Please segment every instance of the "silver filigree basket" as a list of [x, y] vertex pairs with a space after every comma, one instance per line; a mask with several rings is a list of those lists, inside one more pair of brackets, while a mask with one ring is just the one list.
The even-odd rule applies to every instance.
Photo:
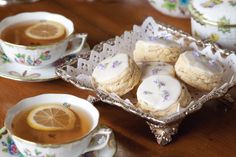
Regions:
[[[229, 90], [231, 88], [236, 85], [236, 56], [234, 52], [221, 49], [215, 45], [210, 43], [197, 40], [188, 34], [169, 26], [156, 22], [152, 17], [148, 17], [141, 26], [134, 25], [132, 31], [125, 31], [122, 35], [96, 45], [91, 51], [81, 53], [79, 56], [68, 61], [57, 69], [57, 74], [66, 81], [71, 83], [77, 87], [83, 89], [94, 91], [101, 101], [123, 108], [125, 110], [143, 118], [147, 123], [155, 136], [158, 143], [164, 145], [172, 141], [172, 137], [171, 136], [177, 133], [179, 124], [188, 115], [200, 109], [205, 102], [214, 98], [223, 97]], [[128, 96], [122, 98], [113, 93], [108, 93], [98, 89], [94, 89], [91, 83], [91, 75], [94, 68], [99, 62], [110, 56], [120, 52], [129, 54], [132, 58], [132, 53], [135, 47], [135, 44], [139, 39], [150, 38], [163, 38], [167, 40], [172, 40], [177, 42], [182, 46], [183, 50], [193, 49], [215, 60], [219, 60], [225, 67], [224, 83], [218, 88], [214, 89], [208, 93], [201, 92], [191, 88], [189, 89], [192, 97], [192, 102], [185, 108], [180, 108], [176, 113], [169, 116], [158, 118], [150, 113], [143, 112], [143, 111], [135, 106], [136, 100], [135, 98]]]

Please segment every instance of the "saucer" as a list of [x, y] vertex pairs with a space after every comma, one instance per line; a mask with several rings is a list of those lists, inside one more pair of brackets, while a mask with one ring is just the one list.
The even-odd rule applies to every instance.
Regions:
[[[56, 79], [60, 78], [55, 74], [56, 70], [57, 64], [52, 64], [44, 67], [38, 68], [26, 67], [28, 66], [21, 65], [17, 63], [11, 62], [4, 53], [0, 51], [0, 77], [2, 77], [13, 80], [27, 82], [42, 82]], [[76, 48], [79, 46], [78, 41], [76, 41], [76, 40], [72, 42], [70, 50], [72, 51], [77, 49]], [[79, 52], [89, 50], [90, 48], [88, 44], [89, 43], [85, 43], [83, 48], [77, 52]]]
[[[0, 128], [0, 157], [25, 157], [17, 150], [16, 146], [13, 141], [10, 137], [6, 130], [2, 134]], [[79, 157], [112, 157], [115, 155], [116, 151], [116, 142], [113, 131], [112, 133], [108, 142], [108, 143], [103, 149], [89, 152], [82, 155]], [[103, 125], [104, 126], [99, 126], [106, 129], [110, 129], [109, 128]], [[45, 157], [40, 155], [38, 156], [35, 157]], [[99, 141], [101, 138], [96, 141], [99, 142]]]

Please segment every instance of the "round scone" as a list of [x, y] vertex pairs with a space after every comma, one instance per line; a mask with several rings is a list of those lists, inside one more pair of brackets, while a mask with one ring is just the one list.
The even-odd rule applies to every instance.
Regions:
[[137, 92], [138, 106], [143, 110], [151, 113], [158, 117], [165, 116], [167, 116], [176, 112], [178, 112], [180, 107], [185, 107], [190, 103], [191, 99], [191, 97], [186, 87], [183, 83], [181, 83], [175, 78], [171, 76], [167, 75], [154, 75], [147, 78], [142, 82], [138, 88]]
[[175, 66], [176, 73], [180, 79], [191, 86], [204, 91], [210, 91], [214, 88], [220, 86], [224, 72], [224, 70], [223, 66], [219, 61], [213, 60], [203, 55], [196, 51], [187, 51], [183, 53], [182, 53], [176, 63]]
[[92, 74], [92, 82], [95, 87], [103, 90], [109, 92], [113, 92], [120, 96], [121, 96], [127, 93], [131, 90], [137, 85], [140, 80], [141, 74], [141, 72], [136, 64], [127, 54], [121, 53], [117, 53], [114, 57], [109, 57], [98, 64], [95, 68]]
[[135, 49], [133, 52], [134, 59], [136, 62], [143, 61], [153, 61], [172, 62], [176, 62], [181, 52], [181, 46], [177, 43], [173, 41], [169, 41], [161, 39], [156, 39], [152, 41], [148, 41], [140, 40], [136, 42]]
[[141, 70], [142, 72], [141, 80], [143, 80], [148, 77], [154, 75], [168, 75], [175, 76], [175, 73], [174, 66], [170, 64], [163, 62], [143, 62], [141, 63], [137, 63], [137, 64]]

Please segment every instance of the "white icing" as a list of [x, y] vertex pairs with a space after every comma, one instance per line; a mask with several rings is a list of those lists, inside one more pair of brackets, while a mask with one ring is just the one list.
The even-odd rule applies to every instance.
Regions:
[[111, 80], [115, 79], [127, 69], [129, 65], [129, 58], [127, 54], [121, 53], [117, 53], [115, 56], [106, 58], [106, 59], [99, 63], [95, 68], [92, 75], [96, 80], [99, 84], [100, 83]]
[[177, 43], [173, 41], [165, 40], [157, 38], [154, 39], [156, 40], [140, 40], [136, 42], [136, 47], [138, 47], [136, 48], [141, 47], [147, 50], [161, 47], [164, 48], [176, 47], [180, 47], [181, 46]]
[[153, 108], [155, 109], [153, 110], [162, 110], [166, 109], [171, 105], [175, 103], [178, 99], [181, 93], [181, 85], [179, 81], [173, 77], [168, 75], [155, 75], [147, 78], [142, 82], [138, 88], [137, 93], [137, 98], [139, 102], [144, 103], [149, 106]]
[[141, 63], [138, 63], [139, 68], [141, 69], [142, 73], [141, 79], [143, 80], [148, 77], [154, 75], [170, 75], [174, 76], [174, 69], [173, 65], [163, 62], [145, 62]]
[[209, 74], [213, 75], [217, 73], [222, 73], [224, 69], [223, 68], [221, 64], [218, 61], [210, 59], [196, 51], [187, 51], [180, 55], [185, 58], [184, 59], [186, 62], [186, 66], [190, 66], [190, 68], [195, 69], [199, 71], [202, 71]]

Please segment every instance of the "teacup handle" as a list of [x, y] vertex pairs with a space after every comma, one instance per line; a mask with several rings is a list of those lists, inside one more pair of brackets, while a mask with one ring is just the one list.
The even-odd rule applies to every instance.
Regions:
[[0, 128], [0, 138], [2, 134], [6, 131], [6, 127], [4, 126], [5, 127]]
[[[67, 56], [70, 55], [78, 53], [83, 47], [87, 38], [87, 34], [85, 33], [81, 33], [77, 34], [73, 35], [73, 36], [70, 40], [70, 42], [72, 42], [72, 49], [71, 50], [67, 50], [67, 51], [62, 57], [62, 58]], [[81, 40], [80, 44], [81, 45], [74, 49], [73, 48], [74, 47], [76, 46], [74, 45], [73, 44], [77, 44], [79, 43], [75, 43], [72, 41], [77, 41], [75, 40]]]
[[[4, 53], [2, 48], [0, 43], [0, 54], [1, 52]], [[0, 40], [1, 43], [3, 41], [1, 40]]]
[[[95, 132], [92, 136], [92, 138], [89, 145], [85, 151], [84, 150], [83, 154], [87, 152], [103, 149], [107, 144], [110, 138], [111, 133], [112, 133], [111, 129], [107, 128], [99, 128], [99, 130]], [[100, 135], [100, 138], [96, 139], [96, 137], [99, 137]]]

